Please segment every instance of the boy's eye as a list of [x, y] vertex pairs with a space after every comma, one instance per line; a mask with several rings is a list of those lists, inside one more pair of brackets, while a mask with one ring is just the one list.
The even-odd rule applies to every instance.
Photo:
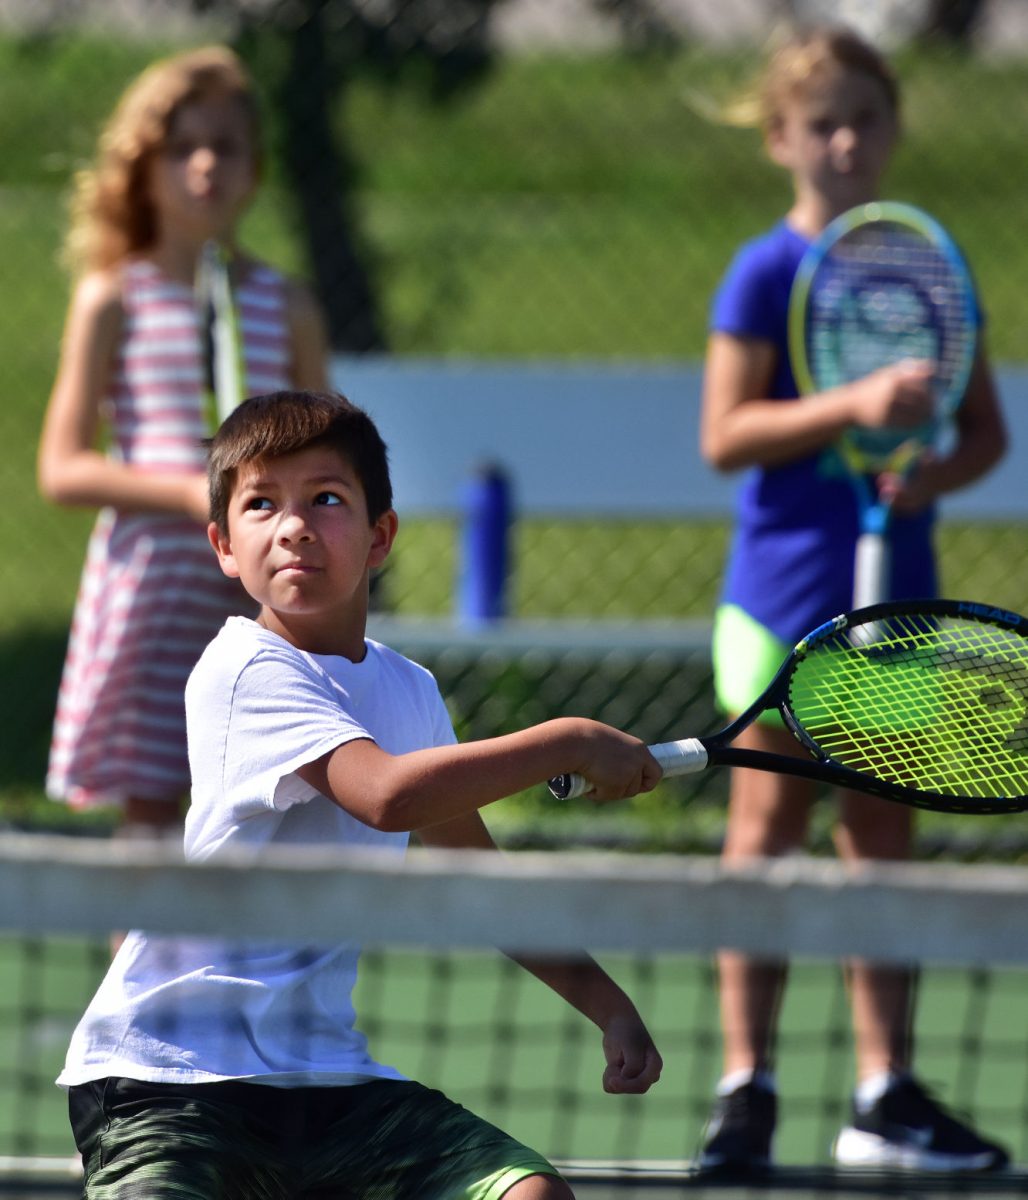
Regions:
[[335, 493], [327, 491], [323, 491], [318, 493], [313, 500], [316, 505], [338, 505], [342, 503], [342, 499]]
[[255, 496], [246, 501], [246, 511], [263, 511], [270, 510], [272, 506], [271, 502], [267, 497]]

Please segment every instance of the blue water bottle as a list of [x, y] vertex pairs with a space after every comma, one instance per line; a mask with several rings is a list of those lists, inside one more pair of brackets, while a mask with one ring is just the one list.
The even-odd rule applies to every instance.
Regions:
[[490, 462], [481, 465], [463, 490], [461, 507], [462, 521], [458, 598], [458, 615], [462, 622], [472, 624], [493, 621], [506, 616], [506, 594], [509, 571], [509, 541], [512, 510], [510, 480], [500, 464]]

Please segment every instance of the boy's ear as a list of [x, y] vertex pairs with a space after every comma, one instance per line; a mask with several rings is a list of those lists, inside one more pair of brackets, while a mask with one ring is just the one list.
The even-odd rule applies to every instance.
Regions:
[[372, 528], [372, 542], [368, 559], [368, 566], [374, 568], [382, 565], [390, 553], [398, 528], [398, 516], [394, 510], [389, 509], [374, 522]]
[[230, 540], [227, 534], [223, 533], [215, 522], [209, 522], [207, 530], [208, 538], [216, 554], [223, 573], [230, 578], [239, 578], [239, 573], [232, 551]]

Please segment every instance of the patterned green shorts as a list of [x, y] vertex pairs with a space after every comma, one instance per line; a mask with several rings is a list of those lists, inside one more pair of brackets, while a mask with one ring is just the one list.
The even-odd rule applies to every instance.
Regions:
[[86, 1200], [498, 1200], [513, 1184], [530, 1175], [558, 1173], [544, 1158], [444, 1096], [417, 1083], [386, 1080], [345, 1087], [279, 1088], [236, 1081], [193, 1085], [151, 1084], [116, 1077], [70, 1088], [69, 1101], [72, 1124], [86, 1170]]

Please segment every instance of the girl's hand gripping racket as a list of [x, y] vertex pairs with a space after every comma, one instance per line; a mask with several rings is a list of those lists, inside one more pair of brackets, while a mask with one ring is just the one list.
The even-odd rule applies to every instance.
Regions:
[[232, 291], [229, 256], [225, 248], [214, 241], [208, 241], [202, 248], [196, 271], [195, 296], [199, 323], [206, 392], [206, 416], [209, 432], [213, 434], [225, 418], [244, 398], [244, 371], [239, 318]]
[[[922, 808], [961, 813], [1007, 813], [1028, 810], [1028, 619], [987, 605], [960, 601], [932, 600], [886, 603], [836, 617], [809, 634], [796, 646], [762, 696], [727, 727], [716, 734], [649, 747], [668, 775], [693, 773], [711, 766], [740, 766], [810, 778]], [[731, 744], [761, 713], [776, 709], [809, 757], [792, 757], [735, 747]], [[568, 774], [550, 780], [550, 790], [560, 799], [582, 794], [590, 786], [580, 775]]]
[[855, 560], [854, 608], [887, 600], [890, 565], [887, 539], [892, 504], [879, 496], [876, 479], [885, 472], [904, 478], [914, 470], [923, 451], [931, 446], [964, 397], [976, 350], [977, 310], [969, 272], [963, 257], [945, 230], [928, 215], [909, 205], [881, 202], [856, 207], [834, 220], [808, 250], [799, 267], [790, 296], [789, 321], [790, 356], [797, 384], [803, 394], [815, 394], [865, 377], [880, 368], [913, 359], [932, 365], [935, 419], [917, 430], [850, 428], [835, 447], [857, 493], [861, 530]]

